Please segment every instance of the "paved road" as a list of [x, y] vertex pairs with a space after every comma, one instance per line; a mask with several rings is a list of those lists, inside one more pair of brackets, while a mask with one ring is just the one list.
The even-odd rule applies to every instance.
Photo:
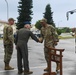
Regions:
[[[55, 47], [58, 48], [64, 48], [65, 50], [63, 53], [63, 57], [64, 55], [63, 60], [63, 75], [76, 75], [76, 61], [75, 46], [74, 39], [67, 39], [65, 40], [60, 40], [58, 44], [59, 45]], [[44, 57], [43, 44], [38, 43], [34, 42], [36, 41], [30, 40], [28, 44], [29, 50], [29, 60], [30, 68], [34, 73], [31, 75], [43, 75], [44, 71], [42, 70], [46, 67], [46, 63]], [[0, 41], [0, 75], [18, 75], [17, 72], [17, 66], [16, 61], [17, 63], [16, 56], [16, 51], [15, 47], [14, 50], [11, 62], [10, 61], [11, 66], [12, 66], [16, 69], [12, 71], [5, 71], [4, 68], [4, 64], [3, 60], [4, 54], [3, 43], [1, 39]], [[53, 71], [55, 71], [55, 67], [56, 65], [54, 62], [52, 66], [53, 67]]]

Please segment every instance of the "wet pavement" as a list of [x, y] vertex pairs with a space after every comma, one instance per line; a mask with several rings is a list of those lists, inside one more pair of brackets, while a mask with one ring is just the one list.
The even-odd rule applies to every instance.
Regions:
[[[74, 41], [76, 40], [72, 39], [67, 39], [63, 40], [60, 40], [57, 46], [55, 47], [58, 48], [65, 49], [65, 51], [63, 53], [63, 75], [76, 75], [76, 61], [75, 46], [75, 42]], [[34, 71], [32, 72], [34, 73], [30, 75], [43, 75], [44, 72], [43, 69], [46, 68], [46, 62], [44, 58], [44, 57], [43, 42], [42, 44], [38, 43], [34, 42], [36, 41], [31, 40], [28, 42], [29, 54], [29, 60], [30, 70]], [[0, 75], [18, 75], [17, 72], [17, 60], [16, 55], [16, 51], [15, 47], [14, 50], [12, 58], [10, 64], [12, 66], [16, 69], [15, 70], [7, 71], [4, 70], [4, 64], [3, 60], [4, 56], [4, 52], [3, 43], [1, 39], [0, 41]], [[56, 65], [53, 61], [52, 66], [52, 70], [55, 71]], [[22, 75], [24, 75], [23, 73]], [[59, 75], [58, 73], [57, 75]]]

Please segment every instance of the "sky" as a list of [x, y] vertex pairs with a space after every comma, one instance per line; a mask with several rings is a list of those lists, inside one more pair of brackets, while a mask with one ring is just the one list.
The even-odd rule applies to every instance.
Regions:
[[[66, 13], [66, 12], [76, 9], [76, 0], [32, 0], [33, 2], [33, 6], [32, 10], [33, 12], [32, 19], [31, 23], [33, 24], [37, 23], [35, 22], [43, 18], [43, 13], [45, 12], [45, 8], [47, 4], [50, 4], [52, 12], [53, 12], [53, 19], [56, 26], [57, 27], [72, 27], [70, 28], [75, 27], [76, 27], [76, 13], [72, 14], [73, 15], [69, 14], [69, 19], [67, 22]], [[7, 0], [8, 4], [8, 9], [9, 7], [8, 14], [9, 18], [12, 17], [15, 19], [16, 19], [17, 22], [17, 17], [19, 16], [18, 11], [18, 4], [19, 6], [18, 2], [21, 0]], [[0, 0], [0, 20], [7, 21], [7, 5], [5, 0]]]

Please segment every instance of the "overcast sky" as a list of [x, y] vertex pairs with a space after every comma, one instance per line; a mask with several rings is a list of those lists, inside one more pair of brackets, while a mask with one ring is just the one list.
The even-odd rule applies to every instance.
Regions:
[[[53, 15], [53, 19], [57, 27], [66, 27], [64, 26], [69, 27], [76, 27], [76, 13], [72, 14], [74, 15], [69, 14], [69, 21], [67, 21], [66, 14], [66, 12], [72, 10], [76, 9], [76, 0], [33, 0], [33, 9], [32, 7], [33, 12], [33, 16], [31, 17], [33, 17], [32, 22], [32, 24], [35, 24], [37, 20], [39, 20], [43, 18], [43, 13], [45, 12], [45, 8], [47, 4], [50, 4], [52, 9]], [[16, 18], [18, 17], [18, 10], [17, 5], [18, 7], [18, 2], [21, 0], [6, 0], [8, 1], [9, 9], [9, 17], [12, 17], [17, 20]], [[8, 21], [7, 20], [7, 9], [5, 0], [0, 0], [0, 20]]]

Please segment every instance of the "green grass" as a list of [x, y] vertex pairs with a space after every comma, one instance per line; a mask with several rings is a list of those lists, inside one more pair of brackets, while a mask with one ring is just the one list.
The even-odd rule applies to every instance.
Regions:
[[70, 36], [64, 37], [60, 36], [59, 35], [59, 39], [67, 39], [76, 38], [72, 36]]

